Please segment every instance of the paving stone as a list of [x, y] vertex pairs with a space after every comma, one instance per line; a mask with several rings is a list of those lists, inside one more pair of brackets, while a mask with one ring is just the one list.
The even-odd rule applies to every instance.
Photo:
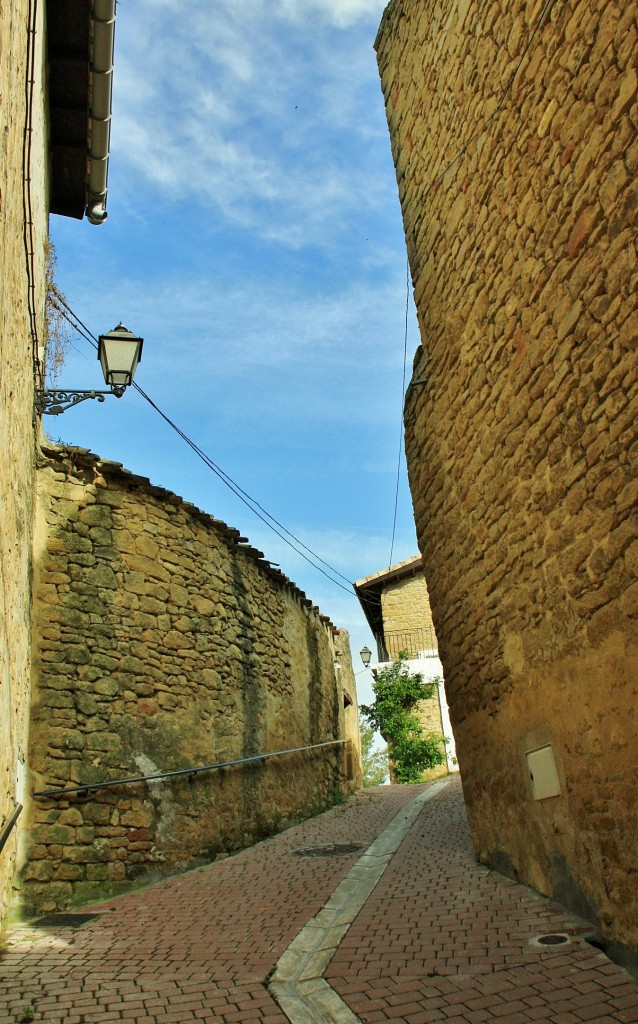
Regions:
[[[0, 965], [0, 1024], [14, 1024], [27, 1004], [37, 1005], [36, 1021], [57, 1024], [122, 1021], [129, 1024], [287, 1024], [288, 1019], [266, 988], [267, 978], [300, 930], [318, 914], [357, 861], [357, 854], [325, 859], [297, 857], [295, 849], [326, 843], [357, 843], [365, 849], [424, 787], [382, 787], [237, 855], [92, 908], [103, 913], [91, 925], [65, 935], [17, 926], [7, 935], [8, 950]], [[631, 977], [576, 935], [560, 953], [529, 946], [529, 937], [548, 931], [567, 931], [583, 924], [552, 902], [477, 864], [470, 844], [459, 781], [454, 781], [424, 806], [344, 936], [323, 977], [363, 1024], [534, 1024], [638, 1024], [638, 986]], [[334, 915], [321, 913], [321, 921], [332, 922]]]

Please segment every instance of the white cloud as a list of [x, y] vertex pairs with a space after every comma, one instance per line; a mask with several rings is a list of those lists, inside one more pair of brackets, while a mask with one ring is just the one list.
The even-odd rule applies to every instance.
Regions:
[[[382, 189], [372, 155], [386, 154], [389, 147], [383, 121], [381, 96], [372, 52], [373, 28], [383, 6], [371, 0], [314, 0], [268, 4], [263, 0], [229, 4], [199, 0], [177, 8], [170, 3], [146, 0], [133, 9], [120, 9], [116, 54], [113, 158], [129, 165], [158, 203], [163, 195], [174, 201], [192, 201], [225, 219], [294, 249], [333, 237], [344, 223], [371, 205], [383, 206], [394, 188]], [[363, 20], [367, 26], [366, 34], [354, 29]], [[334, 36], [335, 29], [349, 30]]]
[[297, 21], [308, 16], [308, 12], [313, 10], [317, 12], [331, 24], [340, 29], [346, 29], [351, 27], [362, 20], [370, 21], [375, 19], [378, 21], [387, 1], [373, 0], [280, 0], [280, 10], [288, 17]]

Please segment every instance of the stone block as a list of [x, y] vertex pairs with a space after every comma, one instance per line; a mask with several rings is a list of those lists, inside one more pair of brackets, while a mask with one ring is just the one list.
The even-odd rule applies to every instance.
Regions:
[[[100, 503], [96, 503], [79, 511], [77, 517], [84, 524], [88, 526], [100, 527], [109, 531], [112, 525], [112, 515], [111, 508], [106, 504]], [[101, 496], [101, 503], [104, 496], [103, 493]]]
[[35, 860], [29, 862], [23, 870], [22, 877], [25, 882], [50, 882], [54, 875], [53, 863], [49, 860]]
[[33, 843], [50, 846], [58, 844], [62, 847], [72, 846], [75, 841], [75, 829], [67, 825], [55, 824], [40, 824], [31, 829], [31, 839]]
[[107, 804], [91, 802], [84, 805], [82, 812], [84, 821], [92, 823], [96, 825], [108, 825], [110, 821], [113, 812], [111, 807]]
[[86, 865], [85, 872], [87, 882], [104, 881], [109, 877], [108, 869], [109, 865], [93, 863]]
[[56, 881], [76, 882], [84, 878], [85, 870], [83, 866], [79, 864], [62, 863], [55, 868], [51, 877]]
[[86, 739], [83, 733], [80, 729], [66, 728], [59, 728], [54, 726], [49, 728], [46, 732], [46, 740], [52, 748], [59, 750], [79, 751], [84, 750], [86, 743]]

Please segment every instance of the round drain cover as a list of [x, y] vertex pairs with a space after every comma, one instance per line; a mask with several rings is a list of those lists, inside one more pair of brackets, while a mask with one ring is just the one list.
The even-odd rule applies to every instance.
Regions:
[[557, 945], [569, 942], [569, 936], [562, 934], [548, 934], [538, 937], [537, 942], [542, 945]]

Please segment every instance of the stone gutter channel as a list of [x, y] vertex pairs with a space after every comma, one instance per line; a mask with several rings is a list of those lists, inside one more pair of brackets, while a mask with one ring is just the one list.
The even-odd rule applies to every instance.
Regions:
[[451, 780], [445, 779], [433, 784], [400, 810], [392, 821], [368, 848], [335, 890], [321, 911], [305, 925], [279, 959], [268, 984], [268, 990], [292, 1024], [361, 1024], [360, 1020], [323, 978], [323, 974], [346, 933], [380, 879], [400, 844], [417, 819], [424, 804], [438, 794]]

